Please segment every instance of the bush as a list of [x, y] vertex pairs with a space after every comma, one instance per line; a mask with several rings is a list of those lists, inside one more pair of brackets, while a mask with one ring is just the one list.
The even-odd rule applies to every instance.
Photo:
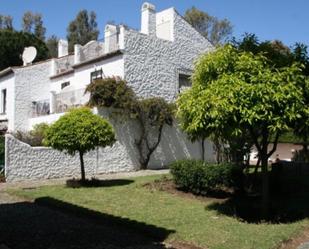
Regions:
[[42, 123], [35, 125], [31, 131], [24, 132], [20, 131], [18, 131], [12, 134], [13, 136], [19, 140], [32, 146], [43, 146], [43, 139], [44, 141], [46, 131], [49, 126], [45, 123]]
[[242, 169], [238, 166], [226, 163], [222, 164], [216, 164], [206, 163], [202, 161], [196, 160], [182, 160], [174, 162], [170, 165], [171, 173], [173, 177], [175, 184], [180, 188], [186, 191], [191, 192], [195, 194], [208, 194], [206, 193], [221, 191], [225, 188], [233, 188], [237, 189], [241, 187], [242, 179]]

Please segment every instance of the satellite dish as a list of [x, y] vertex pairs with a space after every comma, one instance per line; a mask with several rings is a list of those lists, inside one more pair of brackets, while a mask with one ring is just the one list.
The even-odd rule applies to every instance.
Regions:
[[37, 51], [35, 47], [31, 46], [29, 47], [25, 47], [23, 52], [22, 57], [24, 65], [26, 65], [32, 63], [32, 62], [35, 58], [37, 54]]

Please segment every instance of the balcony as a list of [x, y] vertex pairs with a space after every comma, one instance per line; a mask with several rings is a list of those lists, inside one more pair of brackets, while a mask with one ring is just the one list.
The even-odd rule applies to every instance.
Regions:
[[54, 94], [54, 108], [53, 113], [60, 113], [65, 112], [69, 109], [76, 107], [79, 107], [86, 104], [88, 102], [89, 98], [89, 94], [85, 94], [85, 89], [72, 90], [71, 86], [64, 88], [60, 93], [56, 94]]

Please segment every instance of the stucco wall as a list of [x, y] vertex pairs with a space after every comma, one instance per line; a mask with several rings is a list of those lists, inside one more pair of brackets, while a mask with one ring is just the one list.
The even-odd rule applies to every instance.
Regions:
[[[6, 179], [9, 182], [32, 180], [47, 179], [67, 177], [80, 177], [80, 165], [78, 155], [73, 156], [73, 157], [61, 152], [45, 147], [32, 147], [16, 139], [10, 135], [6, 135], [5, 171]], [[84, 159], [85, 163], [86, 177], [94, 177], [96, 174], [105, 173], [127, 171], [131, 171], [135, 169], [132, 162], [127, 158], [126, 153], [120, 143], [116, 142], [113, 146], [102, 149], [95, 150], [86, 154]]]
[[0, 105], [2, 105], [2, 90], [6, 89], [6, 95], [7, 93], [6, 100], [6, 112], [4, 115], [2, 108], [2, 106], [0, 106], [0, 112], [1, 112], [0, 116], [0, 120], [8, 120], [8, 130], [11, 131], [14, 129], [14, 115], [15, 101], [14, 97], [15, 93], [15, 76], [13, 73], [7, 76], [6, 76], [1, 79], [0, 88]]
[[30, 66], [18, 68], [15, 73], [15, 92], [14, 129], [15, 131], [20, 130], [27, 130], [29, 126], [29, 119], [31, 116], [32, 108], [32, 101], [49, 100], [50, 96], [50, 81], [49, 77], [50, 73], [50, 60], [45, 62], [41, 63]]
[[[6, 135], [6, 156], [5, 160], [6, 178], [8, 182], [27, 180], [53, 178], [79, 176], [79, 160], [78, 156], [72, 157], [49, 148], [39, 147], [32, 147], [17, 140], [10, 135]], [[102, 148], [88, 153], [85, 157], [85, 163], [88, 177], [103, 173], [138, 170], [138, 165], [139, 155], [135, 145], [135, 141], [139, 136], [139, 129], [137, 124], [133, 121], [120, 120], [108, 110], [101, 110], [98, 113], [108, 119], [113, 125], [116, 132], [117, 141], [112, 147]], [[160, 144], [151, 157], [149, 164], [149, 168], [156, 169], [165, 167], [175, 160], [187, 158], [201, 159], [202, 155], [201, 144], [197, 142], [192, 144], [180, 130], [177, 123], [175, 121], [172, 127], [166, 126], [164, 127]], [[205, 145], [205, 152], [206, 160], [210, 161], [214, 160], [213, 146], [208, 140]]]
[[138, 95], [144, 97], [160, 96], [169, 101], [174, 101], [178, 93], [178, 81], [179, 71], [188, 71], [193, 70], [194, 60], [196, 60], [201, 53], [212, 50], [213, 46], [179, 15], [174, 9], [170, 9], [174, 16], [173, 25], [174, 23], [173, 34], [174, 41], [169, 41], [158, 38], [154, 36], [150, 36], [131, 30], [126, 30], [124, 37], [124, 75], [125, 79]]

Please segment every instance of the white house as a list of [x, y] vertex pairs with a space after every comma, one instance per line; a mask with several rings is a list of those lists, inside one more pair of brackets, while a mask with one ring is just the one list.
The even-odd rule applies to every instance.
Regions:
[[[140, 97], [160, 96], [169, 101], [174, 101], [182, 87], [190, 86], [189, 78], [192, 73], [194, 62], [200, 54], [214, 49], [211, 43], [198, 32], [172, 7], [157, 13], [153, 4], [143, 3], [141, 11], [141, 31], [133, 30], [121, 25], [117, 26], [109, 24], [105, 26], [105, 32], [104, 42], [92, 41], [83, 46], [75, 44], [73, 54], [68, 54], [68, 42], [61, 39], [58, 45], [59, 57], [25, 66], [8, 68], [0, 72], [0, 129], [11, 131], [24, 131], [29, 130], [36, 124], [44, 122], [50, 123], [56, 120], [70, 107], [85, 104], [90, 96], [84, 94], [85, 88], [93, 79], [111, 76], [118, 76], [124, 79]], [[55, 166], [53, 173], [45, 171], [49, 164], [56, 164], [57, 159], [60, 163], [73, 161], [53, 152], [48, 152], [46, 148], [35, 150], [20, 144], [11, 137], [7, 142], [7, 151], [12, 151], [6, 153], [6, 175], [8, 180], [23, 179], [34, 179], [56, 177], [69, 175], [74, 171], [63, 172], [64, 167]], [[129, 137], [134, 133], [129, 128], [119, 127], [117, 137], [117, 143], [110, 149], [103, 149], [89, 159], [89, 164], [96, 165], [92, 167], [98, 173], [126, 170], [133, 170], [136, 166], [136, 154], [132, 148], [134, 139]], [[174, 160], [185, 158], [201, 158], [201, 148], [200, 143], [191, 143], [177, 127], [164, 129], [161, 143], [151, 158], [150, 167], [161, 167]], [[206, 158], [210, 160], [213, 156], [210, 142], [206, 147]], [[91, 161], [95, 156], [96, 162]]]
[[58, 46], [59, 57], [25, 66], [8, 68], [0, 72], [0, 129], [9, 131], [28, 130], [35, 124], [43, 122], [51, 122], [57, 119], [68, 107], [83, 104], [87, 101], [88, 96], [84, 96], [84, 88], [95, 78], [110, 76], [121, 76], [135, 91], [140, 97], [160, 96], [171, 102], [175, 99], [181, 87], [188, 85], [188, 78], [192, 71], [194, 61], [201, 53], [212, 49], [212, 45], [198, 32], [179, 15], [173, 7], [156, 13], [154, 5], [148, 3], [143, 3], [141, 11], [141, 30], [137, 31], [129, 29], [123, 26], [118, 26], [109, 24], [105, 26], [105, 37], [104, 42], [92, 41], [83, 46], [76, 44], [74, 48], [74, 54], [68, 54], [68, 42], [61, 39]]

